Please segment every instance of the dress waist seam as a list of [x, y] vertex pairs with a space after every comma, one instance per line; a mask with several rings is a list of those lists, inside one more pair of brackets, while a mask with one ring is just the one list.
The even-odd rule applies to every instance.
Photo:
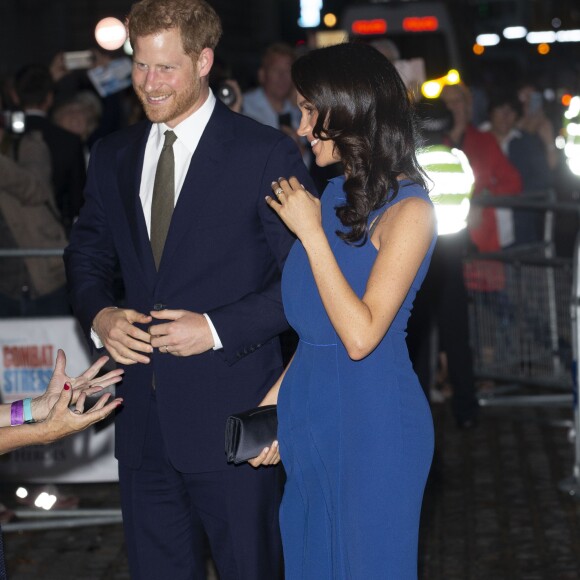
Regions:
[[338, 343], [312, 343], [301, 339], [298, 340], [303, 343], [310, 346], [323, 347], [336, 347]]

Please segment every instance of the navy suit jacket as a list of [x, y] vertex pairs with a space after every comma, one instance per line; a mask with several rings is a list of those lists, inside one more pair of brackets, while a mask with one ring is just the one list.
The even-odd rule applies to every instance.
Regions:
[[274, 179], [296, 175], [309, 190], [315, 190], [295, 144], [280, 132], [232, 112], [218, 101], [190, 164], [173, 216], [159, 269], [155, 268], [139, 194], [145, 147], [151, 124], [147, 121], [114, 134], [98, 142], [92, 150], [85, 196], [85, 204], [73, 229], [65, 260], [73, 309], [88, 335], [93, 319], [102, 308], [113, 305], [113, 276], [118, 261], [125, 287], [125, 306], [146, 314], [157, 307], [188, 310], [209, 315], [223, 344], [223, 349], [183, 358], [155, 352], [149, 365], [129, 365], [117, 393], [125, 402], [116, 419], [116, 455], [128, 468], [140, 465], [154, 372], [161, 429], [173, 467], [188, 473], [225, 469], [224, 430], [227, 415], [256, 406], [282, 370], [278, 334], [288, 327], [281, 302], [280, 275], [293, 238], [264, 200]]

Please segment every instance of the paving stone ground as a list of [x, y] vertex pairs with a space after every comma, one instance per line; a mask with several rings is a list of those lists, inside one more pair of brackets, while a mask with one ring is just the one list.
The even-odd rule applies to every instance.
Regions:
[[[437, 451], [423, 507], [419, 556], [419, 579], [424, 580], [580, 580], [580, 502], [559, 491], [558, 483], [572, 474], [573, 448], [569, 440], [569, 429], [561, 423], [571, 419], [571, 409], [510, 408], [484, 409], [479, 426], [469, 431], [457, 431], [447, 403], [433, 406]], [[10, 580], [129, 580], [121, 524], [33, 532], [5, 533], [5, 547]], [[81, 508], [119, 507], [117, 484], [92, 484], [62, 487], [64, 492], [81, 496]]]

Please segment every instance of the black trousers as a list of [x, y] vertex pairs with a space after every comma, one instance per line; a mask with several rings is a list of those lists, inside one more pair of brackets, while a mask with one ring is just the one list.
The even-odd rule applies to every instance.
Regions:
[[407, 342], [414, 369], [427, 396], [432, 382], [433, 367], [431, 354], [433, 350], [431, 338], [434, 333], [438, 340], [438, 350], [447, 353], [449, 379], [453, 387], [452, 407], [457, 420], [461, 422], [472, 419], [476, 416], [478, 407], [476, 398], [473, 371], [473, 358], [469, 340], [468, 311], [468, 297], [464, 282], [463, 271], [463, 259], [470, 243], [467, 229], [457, 233], [439, 236], [434, 251], [429, 271], [421, 288], [416, 297], [412, 314], [409, 321]]
[[[177, 471], [168, 459], [159, 423], [155, 398], [153, 393], [142, 462], [140, 469], [130, 469], [119, 465], [123, 518], [130, 570], [132, 580], [204, 580], [208, 541], [221, 580], [277, 580], [282, 577], [282, 557], [278, 521], [278, 512], [281, 495], [281, 467], [255, 469], [246, 464], [238, 467], [230, 466], [220, 472], [186, 473]], [[203, 441], [192, 441], [191, 445], [203, 445]]]

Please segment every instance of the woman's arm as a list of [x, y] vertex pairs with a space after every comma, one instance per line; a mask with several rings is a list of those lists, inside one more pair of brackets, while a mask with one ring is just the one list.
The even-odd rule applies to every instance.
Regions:
[[[78, 398], [75, 411], [71, 411], [68, 407], [72, 403], [73, 389], [67, 384], [62, 390], [57, 400], [45, 420], [41, 422], [0, 428], [0, 454], [7, 453], [21, 447], [40, 444], [48, 444], [74, 433], [85, 429], [91, 425], [103, 419], [112, 412], [122, 403], [122, 399], [116, 399], [108, 403], [110, 394], [103, 395], [95, 405], [87, 412], [83, 414], [86, 394], [82, 393]], [[11, 405], [2, 405], [2, 411], [4, 412]]]
[[428, 203], [415, 197], [404, 200], [393, 206], [382, 216], [371, 241], [378, 243], [378, 253], [362, 299], [357, 296], [342, 273], [321, 225], [319, 201], [303, 189], [294, 177], [290, 181], [280, 180], [280, 186], [284, 190], [280, 204], [267, 197], [269, 204], [300, 239], [306, 251], [321, 298], [327, 313], [337, 333], [351, 358], [358, 361], [371, 353], [384, 336], [402, 304], [407, 293], [433, 238], [435, 225], [434, 211]]
[[284, 378], [294, 359], [295, 355], [294, 354], [286, 367], [283, 371], [280, 376], [268, 392], [262, 401], [258, 406], [272, 405], [276, 405], [280, 388]]
[[[64, 385], [68, 383], [71, 387], [71, 404], [76, 403], [82, 393], [86, 396], [92, 395], [122, 380], [124, 369], [116, 369], [101, 376], [96, 377], [110, 357], [102, 356], [80, 375], [76, 377], [71, 377], [66, 374], [66, 354], [59, 348], [57, 355], [54, 371], [46, 390], [41, 396], [32, 399], [31, 404], [32, 420], [41, 421], [46, 418], [60, 396]], [[11, 426], [11, 404], [0, 404], [0, 427]]]
[[[6, 453], [20, 447], [39, 444], [46, 444], [86, 428], [92, 424], [105, 418], [121, 403], [121, 399], [116, 399], [107, 404], [111, 394], [104, 394], [89, 411], [83, 414], [86, 397], [122, 380], [123, 369], [117, 369], [99, 377], [97, 375], [109, 358], [104, 355], [77, 377], [71, 377], [66, 374], [66, 355], [59, 348], [53, 374], [44, 394], [31, 401], [31, 410], [34, 423], [11, 426], [11, 404], [0, 404], [0, 454]], [[75, 411], [68, 410], [68, 405], [77, 403]]]
[[[273, 441], [270, 447], [267, 447], [263, 449], [260, 455], [248, 461], [254, 467], [258, 467], [261, 465], [268, 465], [277, 464], [280, 460], [278, 441]], [[286, 374], [291, 365], [295, 355], [294, 354], [288, 364], [278, 379], [268, 392], [262, 401], [259, 406], [277, 404], [278, 396], [281, 385]]]

